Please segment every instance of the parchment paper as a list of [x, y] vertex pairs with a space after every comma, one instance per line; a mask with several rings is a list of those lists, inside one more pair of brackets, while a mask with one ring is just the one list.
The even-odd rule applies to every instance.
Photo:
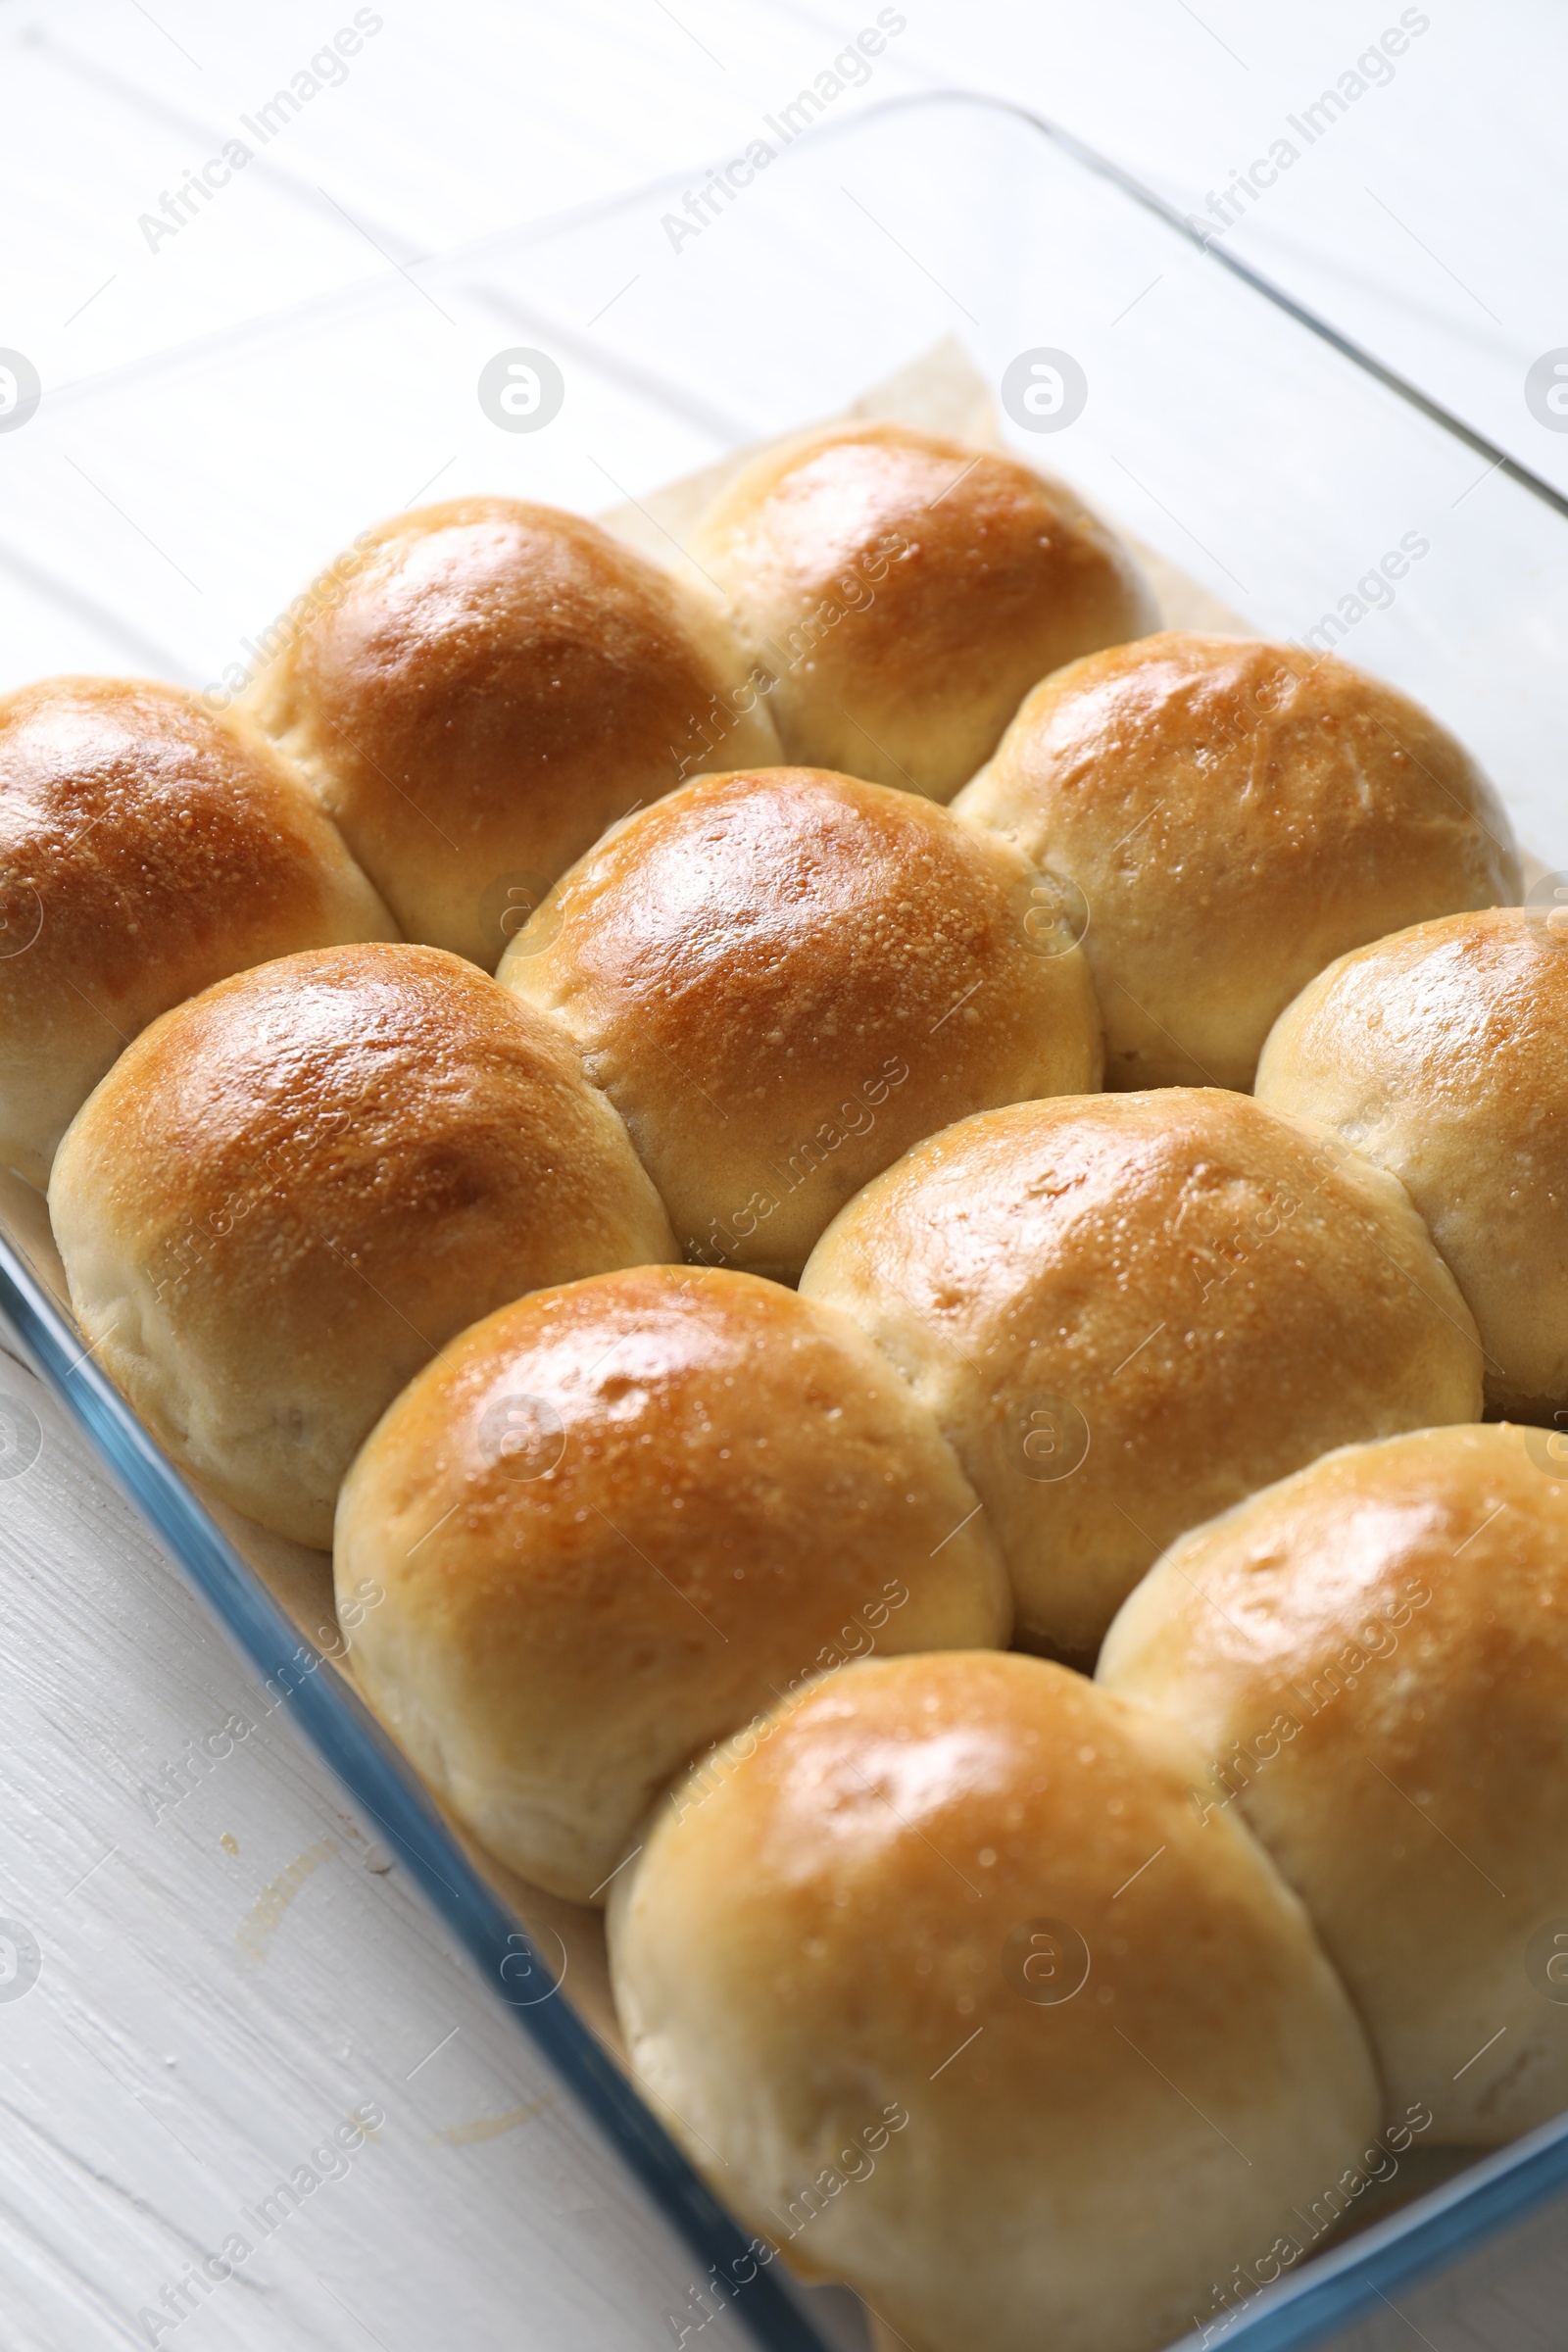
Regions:
[[[847, 420], [890, 420], [993, 448], [1003, 448], [992, 392], [956, 339], [947, 340], [866, 392], [838, 416], [804, 420], [798, 430]], [[686, 543], [708, 503], [768, 443], [757, 443], [634, 502], [621, 503], [598, 514], [601, 524], [653, 561], [676, 569], [684, 568]], [[1155, 595], [1164, 627], [1242, 636], [1255, 633], [1243, 618], [1107, 514], [1103, 517], [1134, 552]], [[1070, 450], [1063, 453], [1070, 476]]]

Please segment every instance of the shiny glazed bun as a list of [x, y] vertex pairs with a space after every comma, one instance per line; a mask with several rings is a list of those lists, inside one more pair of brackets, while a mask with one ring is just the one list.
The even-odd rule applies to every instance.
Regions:
[[947, 801], [992, 752], [1027, 688], [1065, 661], [1154, 626], [1154, 604], [1125, 547], [1066, 489], [1012, 458], [890, 422], [838, 424], [764, 453], [729, 483], [698, 527], [690, 552], [737, 609], [758, 655], [776, 680], [770, 706], [788, 760], [835, 768]]
[[1098, 1672], [1110, 1690], [1150, 1701], [1184, 1726], [1212, 1761], [1204, 1798], [1210, 1817], [1239, 1808], [1302, 1899], [1368, 2030], [1394, 2116], [1426, 2112], [1434, 2142], [1491, 2144], [1545, 2123], [1568, 2104], [1568, 1451], [1554, 1433], [1498, 1425], [1434, 1430], [1338, 1450], [1182, 1540], [1137, 1590], [1110, 1629]]
[[1086, 968], [1052, 896], [1016, 851], [911, 795], [818, 770], [776, 769], [702, 778], [635, 816], [567, 876], [505, 956], [499, 977], [568, 1027], [626, 1123], [689, 1257], [791, 1279], [842, 1202], [920, 1137], [991, 1103], [1099, 1085], [1099, 1017]]
[[1002, 1645], [1011, 1629], [1008, 1582], [972, 1493], [935, 1424], [879, 1352], [846, 1320], [750, 1275], [646, 1266], [537, 1294], [500, 1311], [451, 1345], [389, 1408], [356, 1462], [340, 1496], [335, 1551], [340, 1592], [373, 1582], [385, 1594], [356, 1635], [355, 1663], [366, 1693], [430, 1782], [490, 1849], [527, 1878], [582, 1902], [599, 1898], [656, 1797], [696, 1753], [768, 1711], [777, 1695], [859, 1653]]
[[1480, 1414], [1480, 1353], [1470, 1316], [1401, 1187], [1324, 1132], [1221, 1090], [1170, 1091], [1024, 1104], [970, 1119], [922, 1145], [852, 1202], [824, 1236], [803, 1276], [802, 1293], [845, 1309], [891, 1354], [934, 1411], [986, 1507], [1013, 1578], [1020, 1639], [1077, 1660], [1093, 1653], [1123, 1597], [1172, 1538], [1336, 1445]]
[[1085, 946], [1104, 1011], [1107, 1086], [1130, 1089], [1176, 1083], [1249, 1087], [1268, 1027], [1306, 981], [1344, 951], [1426, 917], [1517, 900], [1520, 878], [1509, 821], [1490, 783], [1458, 742], [1408, 697], [1339, 661], [1287, 646], [1168, 632], [1075, 662], [1030, 695], [989, 765], [956, 806], [996, 828], [1082, 894]]
[[410, 936], [462, 953], [490, 969], [549, 884], [614, 820], [714, 761], [776, 760], [774, 730], [722, 612], [584, 518], [549, 507], [481, 496], [416, 510], [384, 523], [312, 587], [300, 624], [250, 692], [256, 714], [301, 765]]
[[1258, 1068], [1259, 1098], [1333, 1125], [1355, 1148], [1398, 1176], [1426, 1221], [1477, 1322], [1486, 1355], [1488, 1405], [1521, 1419], [1548, 1421], [1568, 1403], [1568, 944], [1557, 914], [1530, 909], [1467, 913], [1414, 927], [1345, 956], [1304, 991], [1276, 1023]]
[[240, 720], [213, 717], [195, 696], [168, 684], [74, 675], [24, 687], [0, 702], [0, 1161], [42, 1186], [64, 1129], [123, 1046], [160, 1012], [237, 969], [315, 946], [397, 937], [391, 916], [305, 788], [265, 740]]
[[610, 1902], [612, 1980], [634, 2067], [694, 2162], [754, 2230], [808, 2276], [849, 2280], [910, 2352], [1154, 2352], [1211, 2315], [1236, 2264], [1274, 2278], [1304, 2250], [1311, 2205], [1365, 2150], [1376, 2120], [1376, 2090], [1362, 2034], [1301, 1907], [1233, 1810], [1200, 1821], [1192, 1791], [1203, 1760], [1172, 1724], [1055, 1665], [1015, 1655], [973, 1652], [862, 1663], [816, 1685], [674, 1789]]
[[159, 1018], [120, 1058], [75, 1118], [57, 1156], [48, 1201], [77, 1321], [101, 1363], [168, 1452], [241, 1511], [305, 1544], [329, 1544], [336, 1490], [364, 1437], [398, 1391], [457, 1331], [528, 1289], [672, 1253], [666, 1219], [612, 1109], [585, 1080], [570, 1040], [463, 959], [426, 948], [373, 946], [296, 956], [230, 978]]

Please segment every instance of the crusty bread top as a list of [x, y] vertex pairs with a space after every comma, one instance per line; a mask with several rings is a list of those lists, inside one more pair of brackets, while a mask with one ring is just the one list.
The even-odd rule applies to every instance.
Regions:
[[256, 730], [234, 715], [215, 717], [185, 690], [149, 681], [65, 676], [26, 686], [0, 702], [0, 1142], [29, 1176], [41, 1181], [64, 1126], [121, 1047], [161, 1011], [237, 969], [311, 946], [397, 937], [391, 916], [302, 782]]
[[1479, 1413], [1481, 1361], [1473, 1321], [1399, 1184], [1324, 1130], [1229, 1091], [1173, 1089], [1015, 1104], [968, 1119], [923, 1142], [844, 1209], [813, 1251], [801, 1287], [855, 1316], [917, 1384], [986, 1502], [1015, 1580], [1021, 1628], [1069, 1655], [1091, 1654], [1125, 1593], [1174, 1536], [1335, 1444]]
[[1295, 646], [1172, 632], [1088, 656], [1044, 682], [1028, 697], [991, 762], [957, 804], [1077, 886], [1090, 909], [1085, 943], [1106, 1016], [1109, 1084], [1130, 1088], [1201, 1081], [1247, 1088], [1269, 1026], [1301, 986], [1344, 951], [1432, 915], [1517, 900], [1520, 874], [1507, 814], [1477, 763], [1451, 734], [1403, 693], [1331, 657], [1313, 658]]
[[984, 1104], [1098, 1084], [1100, 1026], [1083, 959], [1032, 867], [1008, 845], [911, 795], [823, 770], [780, 768], [704, 777], [636, 815], [570, 872], [504, 957], [499, 977], [572, 1029], [593, 1074], [621, 1111], [690, 1254], [765, 1273], [795, 1275], [828, 1218], [862, 1183], [919, 1138]]
[[812, 1688], [677, 1785], [611, 1896], [613, 1987], [635, 2067], [690, 2152], [753, 2225], [813, 2276], [851, 2278], [907, 2341], [951, 2351], [1017, 2352], [1030, 2344], [1150, 2352], [1178, 2335], [1233, 2262], [1253, 2260], [1361, 2147], [1374, 2119], [1374, 2084], [1360, 2032], [1300, 1908], [1233, 1811], [1201, 1821], [1192, 1795], [1201, 1757], [1174, 1724], [1055, 1665], [1004, 1653], [971, 1652], [859, 1663]]
[[833, 426], [767, 450], [729, 484], [698, 526], [691, 552], [735, 605], [778, 684], [772, 702], [786, 756], [948, 799], [989, 755], [1028, 686], [1078, 654], [1139, 634], [1154, 622], [1154, 605], [1126, 550], [1070, 491], [1011, 457], [886, 421]]
[[1556, 910], [1497, 908], [1419, 924], [1346, 956], [1306, 988], [1275, 1024], [1258, 1067], [1258, 1099], [1326, 1122], [1405, 1184], [1476, 1318], [1486, 1352], [1488, 1404], [1518, 1417], [1547, 1420], [1568, 1400], [1568, 946]]
[[329, 1541], [335, 1490], [359, 1443], [399, 1387], [457, 1331], [530, 1288], [672, 1254], [667, 1221], [613, 1110], [586, 1081], [570, 1039], [463, 958], [430, 948], [385, 945], [315, 952], [242, 972], [164, 1015], [127, 1049], [74, 1120], [56, 1160], [49, 1204], [79, 1321], [145, 1419], [245, 1510], [310, 1542]]
[[1203, 1808], [1241, 1810], [1305, 1902], [1372, 2034], [1394, 2111], [1424, 2100], [1438, 2139], [1489, 2143], [1548, 2121], [1568, 2097], [1568, 2022], [1545, 1965], [1568, 1945], [1551, 1939], [1568, 1910], [1568, 1440], [1544, 1429], [1492, 1424], [1433, 1429], [1336, 1450], [1181, 1540], [1128, 1599], [1106, 1639], [1098, 1673], [1108, 1689], [1149, 1703], [1197, 1739], [1208, 1760]]
[[372, 1699], [487, 1843], [527, 1876], [583, 1900], [600, 1891], [642, 1815], [691, 1756], [771, 1707], [776, 1694], [860, 1653], [1004, 1643], [1010, 1628], [1010, 1590], [982, 1514], [945, 1440], [890, 1364], [850, 1322], [775, 1284], [716, 1269], [643, 1267], [533, 1294], [456, 1339], [388, 1411], [356, 1462], [340, 1501], [335, 1552], [341, 1588], [371, 1578], [387, 1596], [357, 1637], [358, 1671]]
[[613, 820], [720, 756], [725, 761], [777, 757], [772, 729], [720, 610], [585, 518], [541, 505], [476, 496], [406, 513], [364, 536], [342, 578], [324, 574], [312, 610], [250, 692], [256, 713], [301, 763], [410, 935], [457, 950], [492, 969], [518, 915]]

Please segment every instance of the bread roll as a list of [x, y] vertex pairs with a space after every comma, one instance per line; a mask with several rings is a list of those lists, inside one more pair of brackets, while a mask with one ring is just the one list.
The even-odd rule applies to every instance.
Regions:
[[569, 874], [505, 956], [499, 977], [572, 1030], [593, 1075], [621, 1112], [689, 1257], [787, 1279], [797, 1276], [814, 1241], [846, 1200], [919, 1138], [986, 1104], [1099, 1085], [1099, 1017], [1084, 962], [1052, 896], [1017, 852], [910, 795], [813, 769], [777, 769], [703, 778], [635, 817]]
[[1457, 741], [1406, 696], [1331, 657], [1313, 657], [1295, 647], [1169, 632], [1073, 663], [1031, 694], [990, 764], [956, 806], [998, 830], [1083, 896], [1088, 920], [1084, 943], [1104, 1013], [1109, 1087], [1203, 1083], [1247, 1089], [1270, 1024], [1313, 974], [1346, 950], [1431, 915], [1517, 901], [1521, 882], [1510, 825], [1491, 784]]
[[295, 956], [230, 978], [159, 1018], [120, 1058], [74, 1120], [57, 1157], [48, 1200], [77, 1320], [97, 1358], [167, 1450], [239, 1510], [305, 1544], [329, 1544], [336, 1489], [365, 1436], [397, 1392], [458, 1330], [531, 1288], [672, 1254], [669, 1227], [613, 1110], [585, 1080], [570, 1041], [467, 962], [429, 948], [370, 946]]
[[1004, 1644], [1012, 1617], [1005, 1570], [950, 1446], [883, 1356], [845, 1319], [754, 1276], [648, 1266], [540, 1293], [499, 1311], [452, 1344], [388, 1409], [354, 1465], [340, 1498], [335, 1552], [340, 1592], [374, 1584], [386, 1597], [364, 1616], [354, 1653], [365, 1691], [430, 1782], [492, 1851], [527, 1878], [580, 1902], [600, 1899], [650, 1805], [693, 1755], [767, 1712], [777, 1695], [858, 1654]]
[[633, 2065], [693, 2160], [754, 2231], [752, 2257], [854, 2284], [899, 2343], [926, 2352], [1153, 2352], [1214, 2315], [1239, 2264], [1250, 2278], [1274, 2278], [1305, 2250], [1314, 2201], [1365, 2151], [1376, 2117], [1376, 2088], [1361, 2032], [1300, 1906], [1233, 1810], [1200, 1822], [1192, 1791], [1203, 1760], [1172, 1724], [1056, 1666], [1014, 1655], [973, 1652], [862, 1663], [816, 1685], [674, 1790], [610, 1905], [612, 1979]]
[[1155, 624], [1154, 603], [1125, 547], [1066, 489], [1012, 458], [890, 422], [838, 424], [769, 450], [733, 479], [698, 526], [690, 552], [735, 606], [775, 684], [770, 703], [787, 760], [838, 769], [947, 801], [992, 752], [1027, 688], [1075, 656], [1139, 635]]
[[48, 679], [0, 699], [0, 1160], [41, 1187], [65, 1127], [123, 1046], [160, 1012], [232, 971], [309, 947], [397, 937], [388, 911], [297, 777], [243, 720], [213, 717], [191, 693], [152, 682], [82, 676]]
[[1130, 1597], [1109, 1633], [1098, 1671], [1108, 1690], [1152, 1702], [1184, 1726], [1211, 1760], [1203, 1800], [1208, 1819], [1240, 1810], [1302, 1898], [1367, 2027], [1394, 2117], [1426, 2113], [1434, 2143], [1493, 2144], [1547, 2122], [1568, 2104], [1568, 1483], [1562, 1441], [1541, 1430], [1496, 1426], [1436, 1429], [1338, 1450], [1183, 1539]]
[[722, 612], [581, 516], [506, 498], [470, 498], [402, 514], [366, 536], [313, 590], [297, 627], [251, 690], [251, 706], [303, 768], [410, 937], [454, 950], [491, 969], [550, 883], [614, 820], [704, 767], [779, 758], [765, 704]]
[[1568, 1405], [1568, 948], [1546, 909], [1468, 913], [1417, 926], [1347, 956], [1307, 988], [1276, 1023], [1258, 1069], [1259, 1098], [1326, 1122], [1404, 1183], [1476, 1318], [1485, 1353], [1487, 1405], [1517, 1419], [1550, 1421]]
[[853, 1201], [822, 1239], [803, 1277], [802, 1293], [845, 1309], [891, 1354], [934, 1412], [987, 1508], [1012, 1576], [1021, 1640], [1087, 1664], [1123, 1597], [1172, 1538], [1335, 1445], [1480, 1413], [1480, 1353], [1471, 1318], [1400, 1186], [1320, 1130], [1220, 1090], [1172, 1091], [1020, 1105], [970, 1119], [928, 1141]]

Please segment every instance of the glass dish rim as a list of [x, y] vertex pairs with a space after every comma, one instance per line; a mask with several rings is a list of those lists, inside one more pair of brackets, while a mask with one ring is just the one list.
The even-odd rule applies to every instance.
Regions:
[[[828, 2352], [822, 2338], [791, 2294], [749, 2255], [754, 2238], [728, 2212], [567, 1999], [535, 1943], [450, 1833], [413, 1769], [353, 1690], [303, 1636], [100, 1370], [21, 1252], [0, 1230], [0, 1307], [44, 1381], [230, 1640], [267, 1680], [293, 1674], [282, 1694], [301, 1735], [364, 1812], [392, 1838], [423, 1895], [581, 2110], [703, 2266], [729, 2284], [733, 2315], [767, 2352]], [[1239, 2352], [1301, 2352], [1379, 2309], [1392, 2290], [1435, 2275], [1525, 2219], [1568, 2185], [1568, 2111], [1463, 2171], [1250, 2299], [1248, 2308], [1168, 2347], [1168, 2352], [1224, 2339]], [[852, 143], [873, 125], [904, 114], [967, 108], [1016, 121], [1152, 217], [1319, 341], [1567, 520], [1568, 496], [1199, 227], [1135, 174], [1032, 108], [995, 93], [949, 87], [885, 96], [840, 121], [813, 125], [797, 146]], [[125, 375], [234, 348], [428, 269], [550, 241], [690, 184], [702, 163], [426, 257], [404, 270], [375, 271], [350, 286], [54, 387], [54, 396], [90, 402]], [[738, 2266], [751, 2262], [751, 2278], [735, 2283]]]

